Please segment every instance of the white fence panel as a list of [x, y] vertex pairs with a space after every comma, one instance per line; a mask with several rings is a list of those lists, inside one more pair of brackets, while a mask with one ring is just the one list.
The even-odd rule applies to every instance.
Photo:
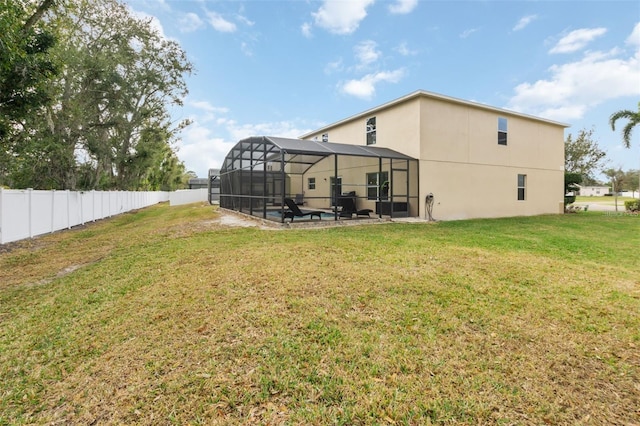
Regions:
[[57, 230], [64, 229], [69, 227], [69, 191], [52, 191], [52, 210], [51, 208], [52, 216], [51, 229], [55, 229]]
[[146, 207], [162, 202], [169, 201], [170, 196], [168, 192], [96, 191], [79, 192], [69, 191], [11, 190], [0, 188], [0, 244], [11, 242], [48, 233], [116, 215], [129, 211]]
[[29, 218], [30, 212], [29, 200], [27, 191], [8, 191], [0, 188], [0, 243], [19, 240], [30, 237], [30, 222]]
[[53, 207], [53, 202], [52, 191], [40, 191], [28, 190], [28, 193], [31, 199], [30, 202], [30, 220], [31, 224], [30, 228], [30, 236], [40, 235], [49, 232], [53, 229], [51, 224], [51, 220]]
[[69, 216], [68, 227], [72, 227], [82, 223], [81, 216], [81, 208], [80, 210], [81, 202], [81, 193], [73, 191], [69, 193], [69, 198], [68, 202], [69, 208], [69, 213], [68, 211]]
[[208, 188], [198, 188], [200, 189], [180, 190], [170, 193], [169, 202], [170, 200], [170, 206], [174, 206], [199, 202], [204, 201], [204, 202], [208, 201]]
[[84, 223], [89, 222], [93, 220], [92, 212], [92, 203], [90, 197], [90, 193], [84, 192], [80, 192], [80, 211], [81, 213], [80, 224], [86, 224]]

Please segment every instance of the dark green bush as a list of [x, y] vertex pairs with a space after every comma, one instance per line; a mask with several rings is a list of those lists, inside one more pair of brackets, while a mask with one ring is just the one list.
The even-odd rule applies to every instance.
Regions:
[[576, 196], [572, 195], [574, 196], [565, 195], [564, 198], [564, 203], [565, 207], [570, 204], [574, 203], [576, 198]]
[[640, 211], [640, 200], [629, 200], [624, 202], [625, 208], [628, 212], [629, 211], [635, 212]]

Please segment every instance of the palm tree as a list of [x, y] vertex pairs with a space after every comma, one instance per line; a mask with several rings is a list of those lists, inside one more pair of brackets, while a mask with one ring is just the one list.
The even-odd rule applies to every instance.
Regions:
[[632, 130], [636, 125], [640, 124], [640, 101], [638, 104], [638, 112], [634, 112], [630, 110], [621, 110], [615, 113], [610, 116], [609, 122], [613, 131], [615, 131], [615, 122], [619, 119], [628, 119], [629, 121], [623, 130], [623, 141], [626, 148], [630, 148], [631, 142], [631, 136]]

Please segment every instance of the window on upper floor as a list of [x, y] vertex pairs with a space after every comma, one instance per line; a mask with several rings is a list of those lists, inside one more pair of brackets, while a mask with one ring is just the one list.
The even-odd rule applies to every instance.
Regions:
[[376, 117], [372, 117], [366, 120], [366, 143], [367, 145], [371, 145], [376, 144]]
[[328, 133], [324, 133], [323, 135], [322, 133], [322, 142], [328, 142], [329, 138]]
[[501, 145], [507, 145], [507, 119], [503, 117], [499, 117], [498, 120], [498, 144]]
[[308, 189], [311, 190], [315, 190], [316, 186], [316, 179], [314, 178], [308, 178]]

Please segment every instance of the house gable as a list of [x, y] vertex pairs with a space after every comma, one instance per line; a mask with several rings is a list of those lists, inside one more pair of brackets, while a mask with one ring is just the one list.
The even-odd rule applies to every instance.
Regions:
[[423, 91], [416, 92], [337, 122], [302, 136], [303, 139], [319, 139], [326, 134], [330, 141], [349, 144], [366, 145], [366, 122], [375, 116], [376, 130], [376, 146], [389, 148], [419, 159], [420, 212], [425, 210], [425, 195], [432, 192], [437, 199], [436, 206], [444, 219], [525, 215], [562, 212], [563, 201], [564, 151], [564, 131], [566, 124], [490, 106]]

